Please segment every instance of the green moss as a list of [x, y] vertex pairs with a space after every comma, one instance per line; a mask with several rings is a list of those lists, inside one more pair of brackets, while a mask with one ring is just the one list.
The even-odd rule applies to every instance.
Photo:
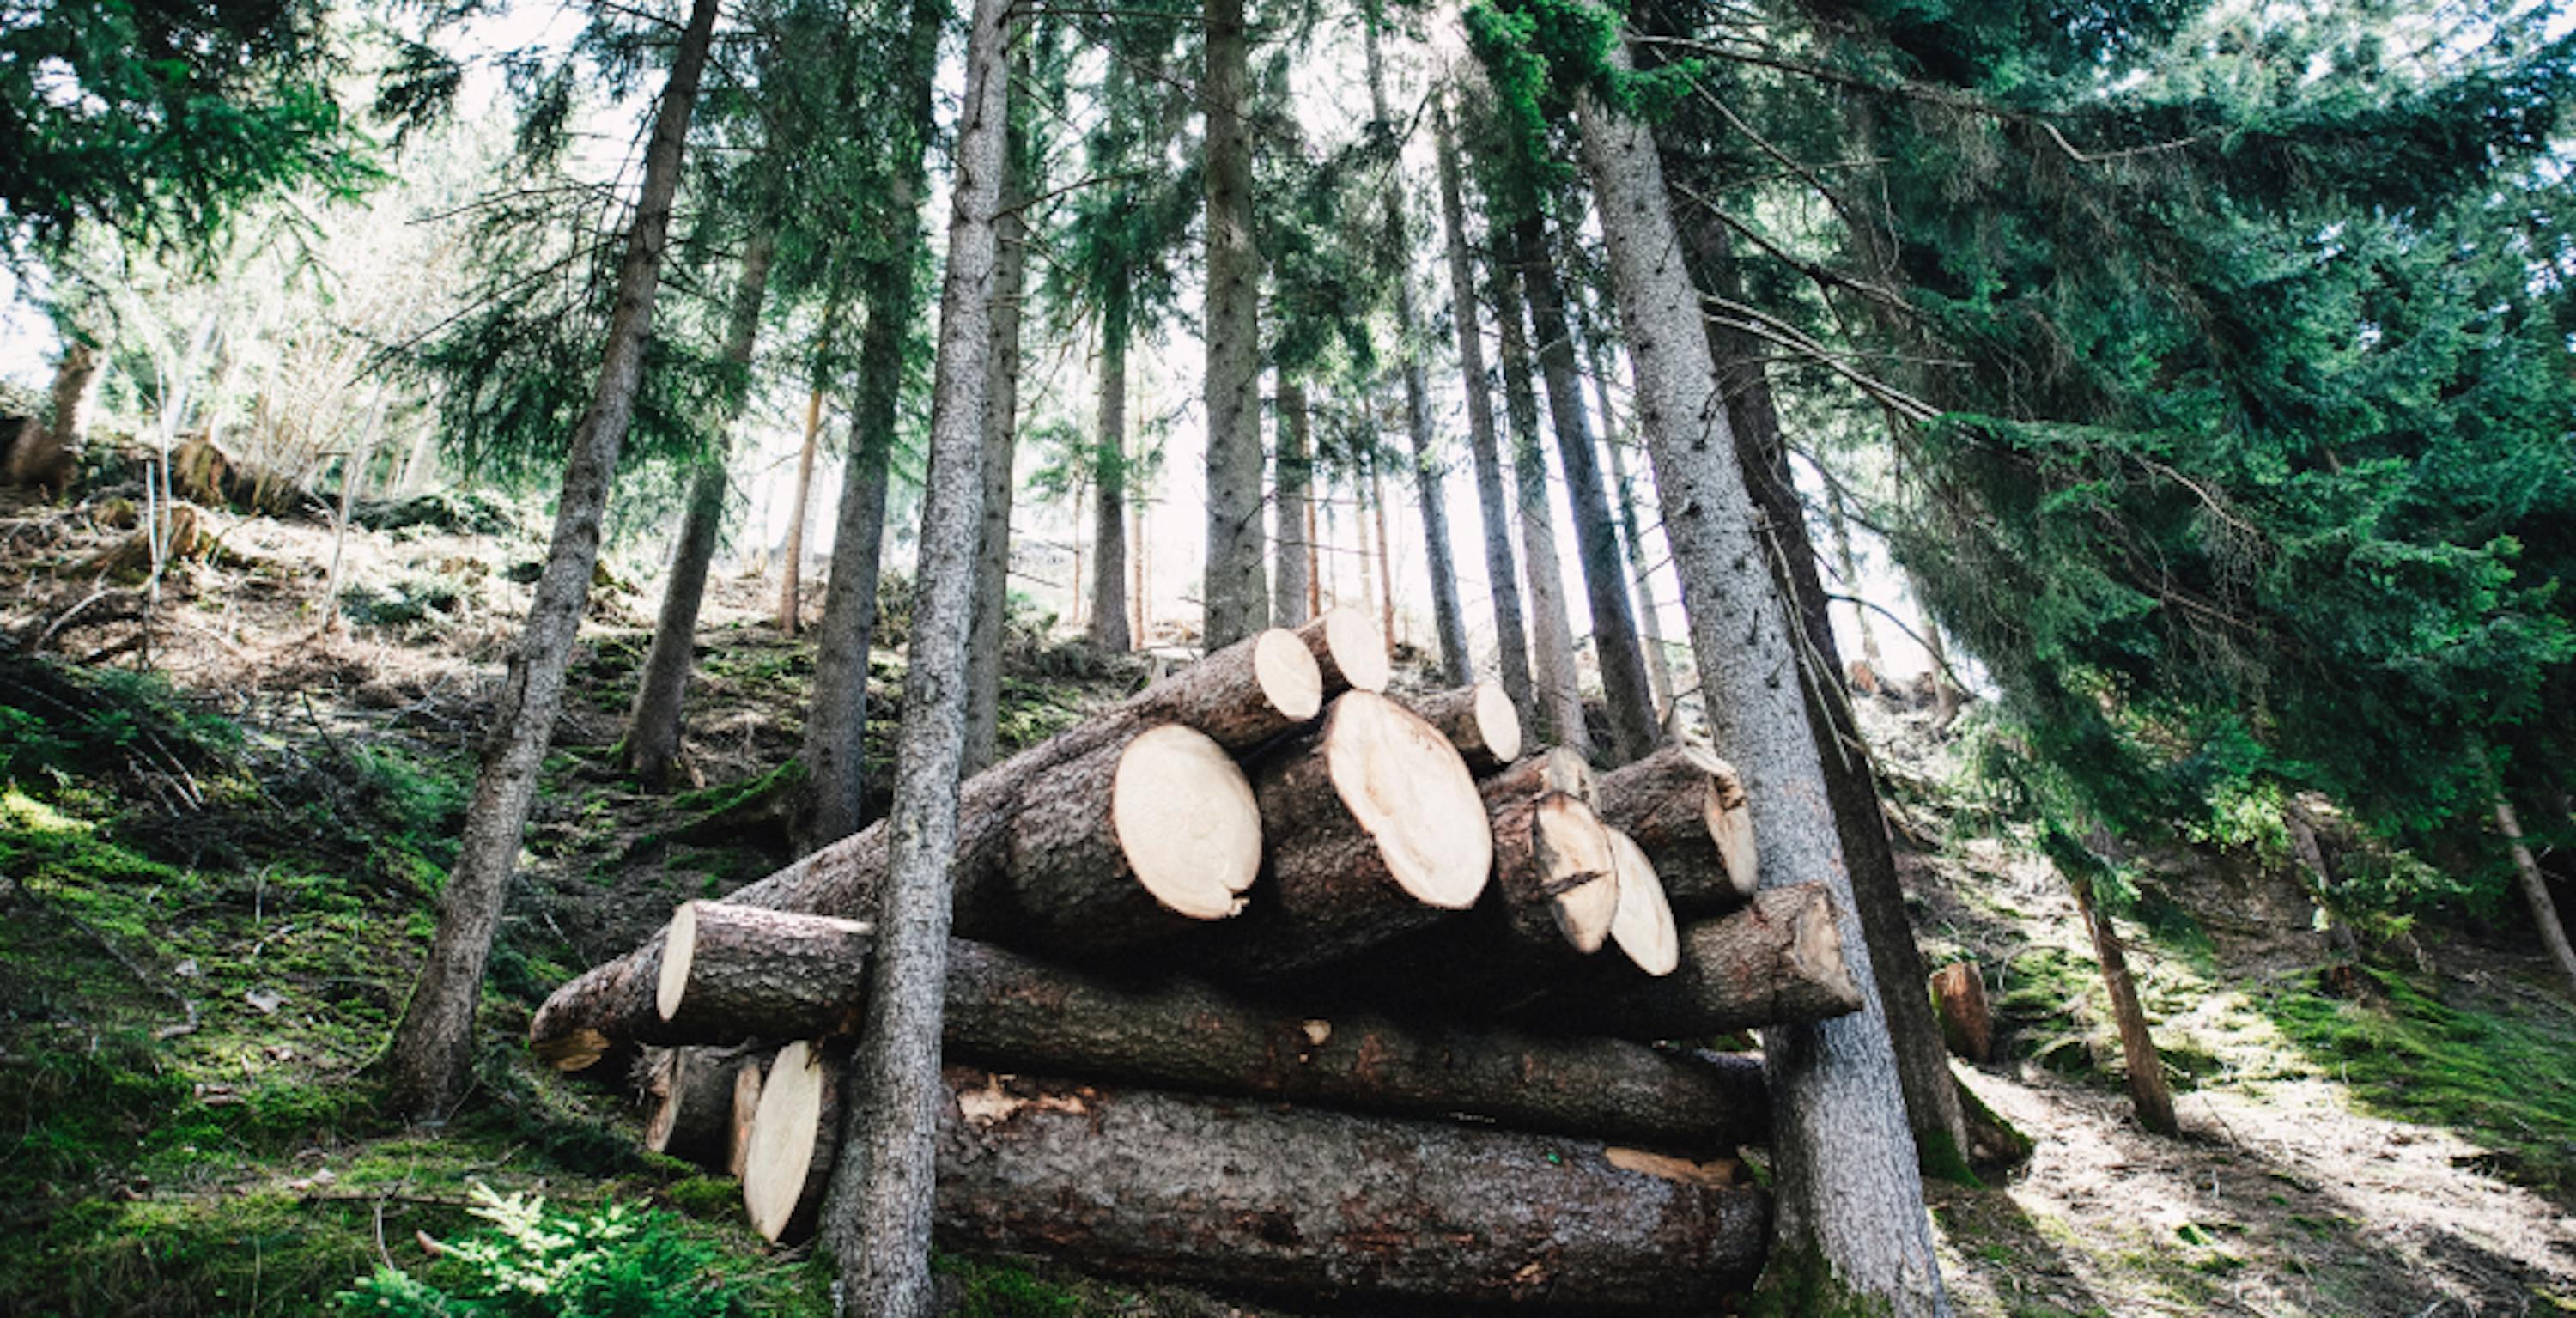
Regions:
[[1850, 1289], [1820, 1252], [1798, 1245], [1775, 1245], [1755, 1292], [1742, 1311], [1746, 1318], [1892, 1318], [1893, 1305], [1883, 1297], [1865, 1295]]

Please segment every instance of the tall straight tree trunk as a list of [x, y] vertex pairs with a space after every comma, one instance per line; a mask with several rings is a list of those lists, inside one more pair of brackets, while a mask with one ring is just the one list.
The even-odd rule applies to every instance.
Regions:
[[1258, 399], [1261, 353], [1258, 319], [1261, 265], [1254, 237], [1252, 148], [1242, 117], [1251, 92], [1243, 0], [1205, 0], [1205, 73], [1201, 89], [1205, 119], [1206, 336], [1206, 545], [1203, 638], [1211, 653], [1264, 628], [1269, 620], [1261, 503], [1264, 485]]
[[1100, 370], [1094, 472], [1093, 541], [1089, 636], [1094, 646], [1111, 653], [1124, 653], [1133, 646], [1127, 601], [1126, 522], [1128, 460], [1126, 434], [1126, 359], [1130, 328], [1127, 298], [1123, 287], [1111, 287], [1104, 299], [1101, 316]]
[[717, 0], [695, 0], [678, 46], [645, 153], [643, 178], [595, 393], [572, 439], [551, 545], [522, 637], [495, 705], [455, 866], [440, 894], [438, 921], [428, 958], [392, 1040], [386, 1098], [392, 1111], [415, 1120], [444, 1116], [464, 1094], [471, 1071], [474, 1008], [555, 721], [599, 548], [603, 513], [639, 386], [685, 141], [717, 15]]
[[1145, 504], [1142, 497], [1130, 499], [1131, 578], [1129, 591], [1131, 619], [1131, 635], [1139, 645], [1147, 643], [1149, 623], [1147, 599], [1150, 566]]
[[777, 615], [778, 628], [787, 636], [796, 636], [802, 627], [801, 572], [814, 466], [819, 446], [824, 396], [819, 370], [809, 393], [787, 534]]
[[1549, 466], [1540, 424], [1525, 331], [1525, 311], [1508, 231], [1497, 225], [1492, 234], [1500, 360], [1507, 416], [1512, 433], [1515, 497], [1528, 570], [1536, 714], [1543, 740], [1588, 753], [1592, 745], [1584, 714], [1549, 493]]
[[900, 401], [904, 336], [915, 320], [920, 294], [913, 272], [913, 254], [922, 240], [920, 210], [926, 189], [923, 161], [932, 133], [932, 97], [939, 33], [947, 14], [946, 0], [912, 0], [904, 58], [907, 124], [911, 132], [882, 202], [889, 249], [865, 274], [866, 319], [860, 343], [849, 447], [801, 755], [807, 780], [794, 844], [803, 855], [857, 831], [865, 814], [864, 752], [869, 674], [892, 448]]
[[1662, 636], [1660, 614], [1652, 582], [1650, 559], [1645, 549], [1634, 484], [1624, 456], [1624, 445], [1617, 434], [1606, 381], [1608, 368], [1597, 345], [1594, 349], [1594, 384], [1603, 428], [1602, 445], [1606, 453], [1624, 553], [1632, 579], [1638, 630], [1659, 724], [1669, 720], [1675, 698], [1670, 658]]
[[1392, 644], [1398, 638], [1396, 623], [1395, 582], [1386, 514], [1386, 500], [1381, 473], [1373, 460], [1368, 471], [1369, 503], [1374, 525], [1383, 632]]
[[[1836, 558], [1837, 574], [1856, 601], [1864, 594], [1844, 506], [1844, 499], [1840, 486], [1829, 481], [1824, 493], [1828, 528]], [[1855, 601], [1852, 606], [1863, 657], [1873, 683], [1883, 683], [1886, 675], [1885, 662], [1868, 609]]]
[[2124, 947], [2109, 914], [2100, 908], [2090, 877], [2069, 871], [2067, 878], [2097, 953], [2097, 959], [2122, 1046], [2128, 1088], [2140, 1125], [2157, 1134], [2172, 1137], [2180, 1133], [2168, 1082], [2126, 961]]
[[930, 1270], [935, 1139], [946, 1094], [939, 1065], [966, 698], [962, 682], [981, 529], [982, 466], [996, 259], [995, 219], [1003, 184], [1009, 81], [1005, 66], [1007, 0], [976, 0], [966, 53], [966, 92], [956, 136], [946, 272], [941, 300], [916, 599], [897, 757], [890, 872], [880, 900], [863, 1026], [850, 1070], [851, 1093], [822, 1225], [822, 1242], [843, 1269], [835, 1307], [862, 1318], [929, 1318], [936, 1305]]
[[[1028, 173], [1032, 164], [1021, 98], [1014, 98], [1006, 129], [1005, 170], [999, 211], [995, 220], [996, 268], [991, 318], [992, 346], [985, 412], [982, 496], [973, 621], [968, 642], [968, 704], [963, 772], [968, 777], [991, 765], [998, 755], [998, 707], [1008, 603], [1008, 574], [1018, 411], [1018, 378], [1022, 361], [1021, 331], [1028, 234], [1023, 208], [1028, 204]], [[1028, 65], [1024, 52], [1013, 57], [1013, 77], [1024, 77]]]
[[2576, 991], [2576, 946], [2572, 946], [2546, 882], [2526, 841], [2516, 811], [2500, 792], [2493, 804], [2493, 814], [2499, 830], [2508, 843], [2517, 874], [2517, 884], [2527, 904], [2540, 939], [2563, 974], [2567, 977], [2571, 991]]
[[1660, 739], [1651, 687], [1636, 633], [1614, 521], [1586, 423], [1574, 342], [1542, 221], [1533, 199], [1513, 227], [1540, 367], [1574, 515], [1578, 551], [1591, 615], [1595, 650], [1611, 726], [1611, 754], [1618, 763], [1632, 762], [1650, 752]]
[[[1401, 160], [1391, 163], [1385, 203], [1387, 226], [1393, 237], [1397, 264], [1396, 307], [1410, 452], [1423, 531], [1441, 668], [1450, 686], [1464, 686], [1474, 679], [1456, 580], [1442, 476], [1428, 410], [1426, 377], [1418, 345], [1418, 320], [1411, 281], [1412, 247], [1402, 194]], [[1366, 71], [1374, 118], [1392, 134], [1396, 131], [1388, 109], [1379, 31], [1383, 21], [1378, 3], [1365, 5], [1363, 28]]]
[[744, 373], [743, 393], [728, 400], [712, 448], [693, 474], [654, 632], [617, 758], [649, 792], [665, 791], [680, 750], [684, 695], [694, 662], [695, 629], [719, 536], [729, 482], [732, 430], [747, 403], [750, 371], [776, 243], [774, 232], [764, 228], [749, 240], [738, 277], [726, 342], [726, 360]]
[[1276, 389], [1277, 436], [1275, 458], [1273, 616], [1276, 626], [1299, 627], [1317, 613], [1314, 602], [1312, 466], [1308, 410], [1303, 383], [1282, 371]]
[[1897, 1318], [1948, 1313], [1870, 949], [1859, 923], [1816, 743], [1797, 682], [1797, 637], [1755, 530], [1759, 515], [1738, 463], [1719, 381], [1703, 330], [1699, 295], [1685, 264], [1652, 139], [1641, 122], [1607, 111], [1588, 91], [1578, 91], [1576, 104], [1585, 172], [1593, 185], [1609, 251], [1611, 277], [1636, 375], [1638, 422], [1650, 448], [1668, 541], [1676, 558], [1714, 749], [1742, 772], [1761, 846], [1761, 886], [1822, 881], [1836, 898], [1843, 949], [1863, 987], [1864, 1011], [1821, 1024], [1765, 1030], [1765, 1060], [1774, 1103], [1775, 1246], [1763, 1286], [1784, 1312], [1825, 1312], [1881, 1306]]
[[1434, 104], [1434, 127], [1456, 339], [1467, 406], [1471, 455], [1476, 479], [1503, 687], [1517, 710], [1537, 712], [1517, 568], [1510, 537], [1508, 505], [1504, 487], [1471, 260], [1468, 253], [1459, 160], [1444, 102]]

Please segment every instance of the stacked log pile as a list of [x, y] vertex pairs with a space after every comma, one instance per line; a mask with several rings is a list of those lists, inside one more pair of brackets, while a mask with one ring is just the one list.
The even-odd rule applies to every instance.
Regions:
[[[1758, 1272], [1768, 1206], [1730, 1156], [1765, 1137], [1768, 1106], [1757, 1061], [1674, 1046], [1706, 1036], [1845, 1013], [1861, 1004], [1820, 887], [1753, 891], [1755, 855], [1741, 784], [1706, 752], [1673, 747], [1598, 779], [1577, 755], [1550, 747], [1525, 755], [1516, 712], [1490, 683], [1413, 700], [1390, 699], [1384, 641], [1361, 614], [1339, 610], [1298, 631], [1271, 630], [1218, 653], [962, 785], [945, 1039], [950, 1097], [940, 1135], [939, 1229], [947, 1248], [1055, 1255], [1088, 1268], [1330, 1298], [1545, 1302], [1582, 1308], [1652, 1310], [1712, 1302]], [[839, 1130], [841, 1058], [861, 1017], [873, 908], [890, 856], [881, 824], [718, 901], [684, 904], [659, 936], [561, 987], [531, 1023], [533, 1049], [557, 1069], [644, 1079], [649, 1146], [742, 1178], [750, 1218], [772, 1240], [810, 1232]]]

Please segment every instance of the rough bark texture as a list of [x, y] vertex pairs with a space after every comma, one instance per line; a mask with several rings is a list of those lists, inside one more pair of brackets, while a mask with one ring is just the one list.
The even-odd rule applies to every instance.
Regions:
[[390, 1049], [387, 1103], [403, 1117], [442, 1117], [462, 1096], [469, 1078], [475, 1009], [488, 956], [564, 690], [564, 682], [598, 554], [603, 513], [637, 393], [680, 171], [682, 151], [714, 27], [717, 0], [694, 0], [646, 148], [643, 178], [595, 392], [573, 436], [548, 556], [521, 639], [494, 709], [455, 866], [440, 894], [437, 933]]
[[965, 100], [958, 123], [920, 545], [920, 560], [890, 823], [892, 862], [878, 916], [879, 942], [861, 1036], [851, 1067], [853, 1095], [825, 1219], [824, 1243], [843, 1270], [836, 1301], [844, 1310], [877, 1318], [927, 1318], [934, 1307], [929, 1265], [934, 1123], [942, 1095], [937, 1074], [947, 944], [952, 918], [951, 859], [956, 849], [966, 697], [961, 687], [981, 524], [982, 460], [996, 256], [994, 223], [1002, 187], [1008, 102], [1006, 0], [976, 0], [969, 29]]
[[[642, 1141], [648, 1150], [686, 1161], [720, 1174], [739, 1174], [739, 1161], [756, 1104], [758, 1079], [766, 1054], [756, 1050], [686, 1047], [661, 1050], [650, 1059], [645, 1090], [650, 1105]], [[751, 1078], [752, 1106], [741, 1104], [746, 1072]]]
[[638, 1043], [659, 1024], [656, 996], [665, 933], [658, 931], [636, 950], [593, 968], [558, 987], [531, 1018], [530, 1048], [539, 1061], [559, 1071], [588, 1071], [617, 1076]]
[[1277, 626], [1299, 628], [1319, 611], [1315, 598], [1312, 490], [1313, 463], [1307, 400], [1302, 382], [1283, 374], [1277, 383], [1274, 491], [1275, 521], [1272, 613]]
[[1010, 824], [1007, 856], [1012, 917], [1022, 936], [1086, 959], [1119, 958], [1135, 950], [1184, 936], [1198, 923], [1234, 916], [1262, 866], [1262, 837], [1252, 791], [1240, 768], [1203, 734], [1162, 725], [1100, 749], [1055, 771], [1047, 792], [1029, 795]]
[[1102, 309], [1095, 459], [1093, 463], [1093, 557], [1091, 562], [1089, 638], [1095, 646], [1113, 653], [1126, 653], [1134, 642], [1128, 617], [1126, 521], [1127, 504], [1126, 359], [1130, 328], [1125, 289], [1113, 286], [1106, 292]]
[[1585, 751], [1591, 744], [1581, 700], [1569, 618], [1563, 592], [1563, 569], [1556, 546], [1545, 441], [1542, 437], [1524, 324], [1525, 313], [1508, 230], [1497, 227], [1492, 235], [1500, 361], [1507, 416], [1512, 434], [1515, 502], [1528, 570], [1534, 685], [1538, 697], [1532, 709], [1540, 738]]
[[1870, 953], [1855, 913], [1814, 737], [1794, 677], [1797, 653], [1787, 613], [1755, 530], [1756, 512], [1737, 463], [1723, 399], [1651, 139], [1641, 123], [1609, 112], [1587, 93], [1576, 100], [1584, 160], [1608, 240], [1612, 281], [1636, 376], [1639, 422], [1652, 454], [1667, 538], [1676, 559], [1715, 750], [1743, 772], [1762, 849], [1763, 887], [1825, 882], [1842, 908], [1841, 940], [1867, 1003], [1865, 1011], [1818, 1024], [1766, 1030], [1780, 1189], [1775, 1302], [1784, 1307], [1882, 1303], [1898, 1318], [1948, 1313]]
[[[665, 791], [681, 749], [684, 695], [694, 664], [696, 623], [718, 543], [729, 485], [732, 431], [749, 392], [746, 378], [742, 391], [729, 397], [712, 446], [693, 474], [686, 496], [681, 531], [674, 542], [664, 595], [619, 750], [619, 762], [635, 774], [646, 791]], [[725, 349], [726, 361], [746, 373], [751, 368], [776, 240], [766, 228], [751, 237], [738, 274]]]
[[2531, 914], [2537, 934], [2562, 973], [2567, 977], [2571, 991], [2576, 991], [2576, 947], [2572, 947], [2547, 884], [2525, 840], [2513, 807], [2503, 796], [2497, 796], [2492, 810], [2500, 832], [2507, 840], [2516, 869], [2517, 883]]
[[1453, 744], [1472, 773], [1480, 777], [1496, 773], [1520, 757], [1523, 739], [1516, 709], [1500, 687], [1488, 681], [1402, 701], [1406, 708], [1439, 730]]
[[1434, 123], [1453, 317], [1467, 409], [1470, 451], [1474, 470], [1503, 687], [1517, 708], [1535, 715], [1539, 708], [1531, 673], [1529, 640], [1523, 614], [1520, 583], [1510, 535], [1510, 511], [1503, 480], [1472, 265], [1467, 244], [1459, 162], [1444, 102], [1434, 104]]
[[1381, 473], [1373, 461], [1367, 471], [1367, 508], [1374, 525], [1374, 552], [1377, 566], [1378, 598], [1383, 634], [1393, 643], [1402, 639], [1398, 627], [1394, 592], [1396, 581], [1392, 568], [1391, 545], [1386, 518], [1386, 500]]
[[[983, 486], [973, 618], [968, 644], [968, 707], [963, 771], [970, 776], [991, 765], [998, 755], [998, 707], [1008, 608], [1008, 577], [1018, 412], [1018, 385], [1022, 360], [1021, 331], [1028, 237], [1025, 216], [1029, 146], [1021, 112], [1015, 110], [1007, 129], [1005, 186], [996, 222], [997, 265], [992, 313], [992, 345], [984, 435]], [[1025, 67], [1025, 56], [1015, 60], [1015, 68]]]
[[1206, 544], [1203, 636], [1209, 649], [1224, 647], [1269, 625], [1262, 522], [1263, 461], [1258, 402], [1261, 350], [1258, 320], [1261, 274], [1253, 212], [1252, 148], [1243, 117], [1251, 92], [1243, 0], [1205, 0], [1205, 73], [1201, 88], [1205, 124], [1206, 334]]
[[1374, 1013], [1316, 1016], [1261, 1007], [1190, 980], [1137, 984], [1064, 970], [983, 943], [952, 942], [946, 1048], [954, 1061], [1374, 1113], [1431, 1117], [1465, 1114], [1519, 1130], [1640, 1142], [1667, 1149], [1714, 1152], [1761, 1141], [1768, 1118], [1758, 1063], [1744, 1057], [1660, 1051], [1619, 1039], [1529, 1035], [1498, 1029], [1399, 1022]]
[[1665, 1313], [1714, 1306], [1749, 1283], [1761, 1264], [1766, 1216], [1760, 1191], [1731, 1183], [1727, 1168], [1648, 1156], [1584, 1141], [1477, 1130], [1445, 1123], [1370, 1119], [1136, 1090], [1103, 1090], [951, 1068], [941, 1123], [940, 1237], [952, 1249], [1054, 1257], [1093, 1270], [1304, 1296], [1346, 1307], [1395, 1300], [1454, 1306], [1513, 1301], [1586, 1309]]
[[794, 637], [801, 631], [803, 619], [802, 576], [806, 527], [809, 519], [812, 478], [822, 426], [824, 394], [819, 382], [810, 388], [782, 563], [782, 576], [776, 623], [784, 635]]
[[2175, 1137], [2180, 1133], [2169, 1085], [2126, 962], [2124, 946], [2107, 912], [2101, 911], [2089, 879], [2072, 873], [2067, 877], [2096, 950], [2097, 959], [2122, 1045], [2128, 1089], [2140, 1124], [2154, 1133]]
[[1757, 887], [1758, 853], [1754, 843], [1750, 807], [1740, 778], [1729, 765], [1697, 747], [1674, 745], [1600, 778], [1594, 803], [1605, 822], [1630, 834], [1655, 865], [1667, 898], [1678, 916], [1691, 917], [1717, 913], [1743, 905]]
[[804, 807], [794, 838], [799, 852], [811, 852], [857, 831], [865, 815], [864, 757], [869, 659], [875, 622], [888, 478], [903, 373], [902, 349], [920, 301], [912, 257], [922, 240], [919, 210], [927, 189], [921, 163], [932, 136], [932, 91], [945, 4], [940, 0], [912, 0], [901, 73], [908, 98], [907, 127], [911, 133], [881, 206], [890, 250], [866, 272], [867, 321], [861, 338], [850, 428], [851, 436], [801, 753], [805, 771]]
[[1940, 1019], [1942, 1036], [1949, 1050], [1967, 1060], [1982, 1064], [1992, 1059], [1993, 1027], [1991, 1013], [1977, 964], [1972, 961], [1957, 961], [1944, 966], [1930, 977], [1930, 991]]
[[1624, 445], [1612, 431], [1610, 403], [1604, 376], [1605, 370], [1596, 348], [1594, 381], [1606, 432], [1603, 437], [1626, 561], [1632, 578], [1638, 632], [1654, 696], [1659, 723], [1670, 724], [1675, 695], [1670, 656], [1662, 634], [1660, 614], [1636, 508], [1638, 502], [1633, 481], [1624, 456]]
[[1849, 963], [1849, 946], [1836, 928], [1837, 907], [1820, 883], [1765, 889], [1743, 910], [1681, 929], [1679, 966], [1668, 976], [1650, 977], [1623, 962], [1603, 959], [1598, 977], [1559, 988], [1512, 1012], [1512, 1019], [1532, 1026], [1651, 1041], [1711, 1036], [1747, 1029], [1792, 1026], [1849, 1017], [1862, 1007], [1862, 990]]
[[872, 940], [872, 928], [861, 921], [705, 901], [684, 903], [667, 930], [655, 985], [657, 1023], [647, 1041], [668, 1044], [729, 1044], [757, 1038], [816, 1038], [849, 1033], [854, 1028]]
[[1540, 368], [1574, 516], [1577, 546], [1591, 615], [1594, 646], [1611, 727], [1611, 753], [1618, 764], [1648, 755], [1660, 739], [1652, 691], [1637, 637], [1613, 517], [1584, 414], [1575, 346], [1542, 221], [1534, 208], [1516, 222], [1515, 237]]

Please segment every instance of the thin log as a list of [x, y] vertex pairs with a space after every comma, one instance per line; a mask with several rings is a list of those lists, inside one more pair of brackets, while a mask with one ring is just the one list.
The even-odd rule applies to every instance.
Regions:
[[654, 1043], [722, 1044], [758, 1037], [819, 1037], [849, 1033], [856, 1025], [854, 989], [863, 985], [873, 930], [866, 922], [707, 901], [682, 903], [666, 930], [655, 985], [656, 1024], [647, 1038]]
[[1468, 686], [1404, 701], [1406, 707], [1441, 731], [1457, 749], [1472, 773], [1481, 777], [1497, 772], [1520, 757], [1522, 745], [1522, 729], [1517, 709], [1500, 684], [1490, 681], [1481, 681]]
[[1604, 962], [1601, 979], [1574, 984], [1508, 1010], [1510, 1020], [1529, 1027], [1599, 1033], [1638, 1040], [1683, 1040], [1775, 1025], [1811, 1023], [1848, 1014], [1862, 1007], [1861, 990], [1846, 962], [1831, 900], [1821, 884], [1801, 884], [1762, 891], [1744, 910], [1682, 929], [1678, 965], [1668, 976], [1648, 977], [1616, 962]]
[[1714, 914], [1744, 905], [1755, 889], [1758, 861], [1748, 802], [1738, 773], [1724, 762], [1703, 748], [1674, 744], [1600, 778], [1594, 806], [1607, 823], [1628, 833], [1653, 862], [1674, 911], [1685, 917]]
[[1296, 630], [1296, 635], [1306, 644], [1321, 670], [1328, 697], [1346, 690], [1383, 692], [1393, 673], [1387, 635], [1359, 608], [1335, 607]]

